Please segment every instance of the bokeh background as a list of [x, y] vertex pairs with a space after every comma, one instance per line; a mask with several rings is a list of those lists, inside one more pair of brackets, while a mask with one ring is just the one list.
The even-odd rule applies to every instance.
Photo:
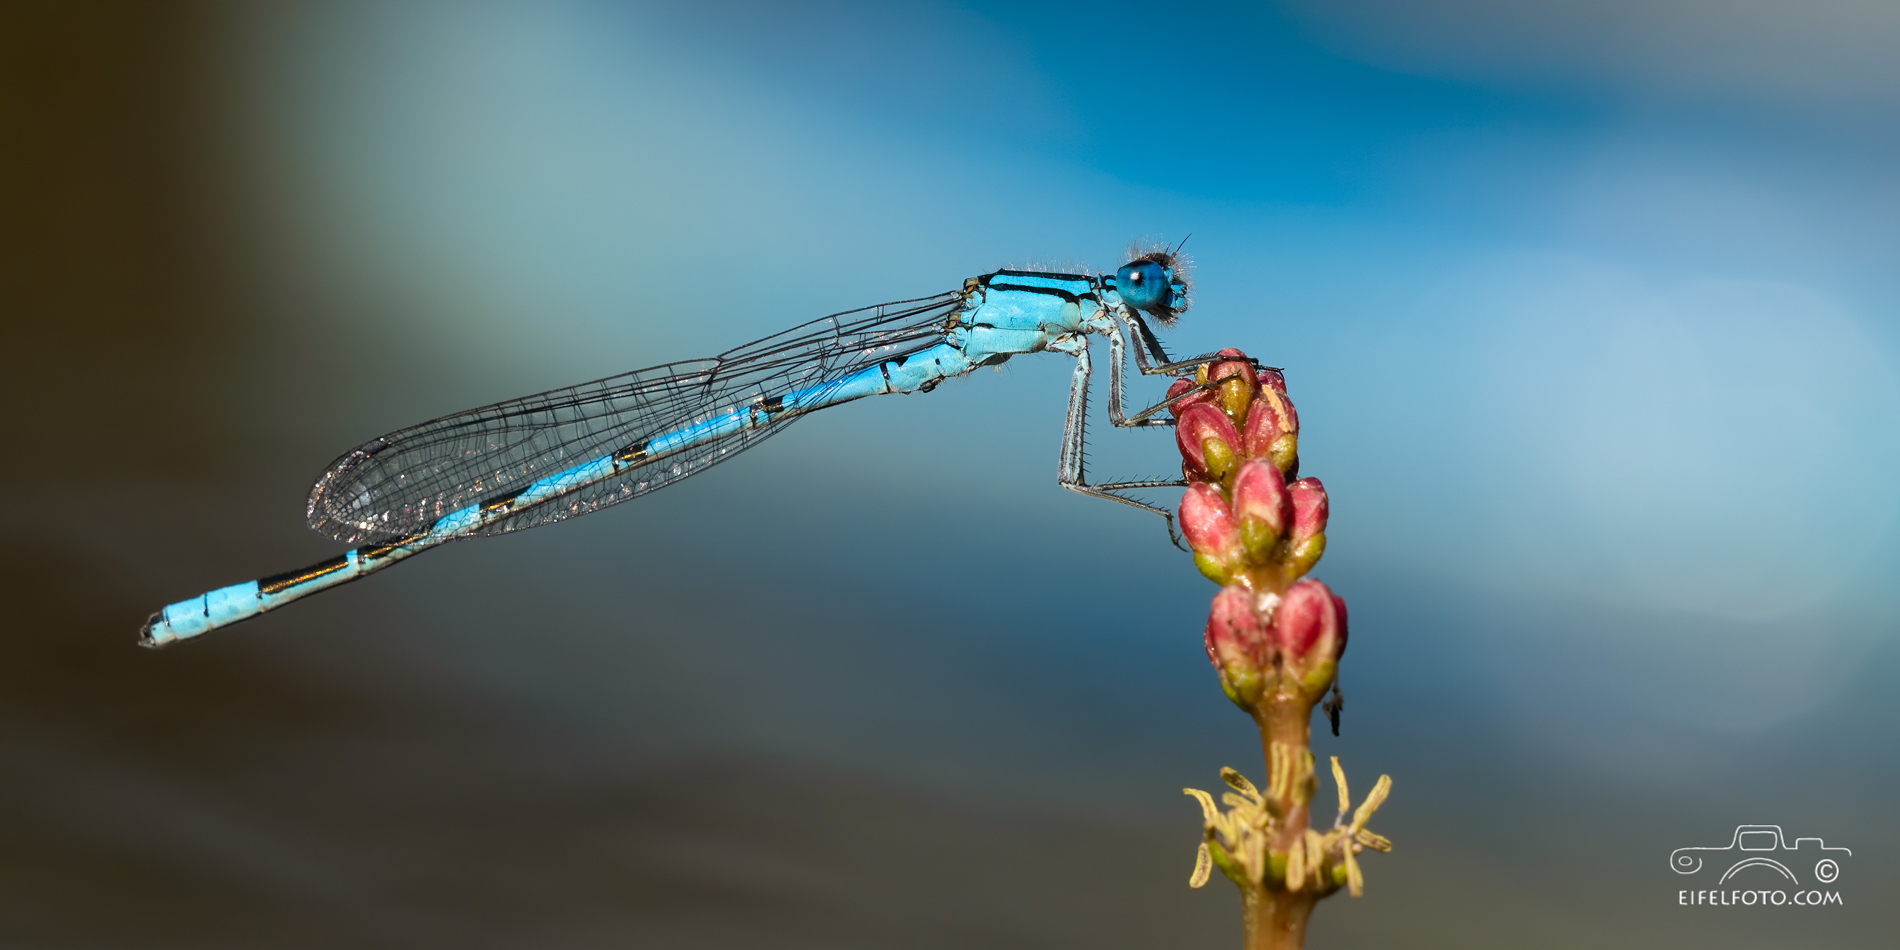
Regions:
[[[813, 417], [730, 465], [595, 517], [443, 551], [207, 640], [155, 654], [134, 646], [136, 626], [159, 604], [335, 553], [301, 523], [307, 482], [339, 452], [383, 431], [468, 406], [728, 347], [827, 312], [941, 290], [1004, 264], [1117, 265], [1130, 238], [1192, 239], [1197, 304], [1168, 341], [1180, 353], [1233, 345], [1290, 370], [1306, 471], [1327, 481], [1336, 511], [1321, 575], [1353, 605], [1343, 737], [1320, 740], [1360, 782], [1395, 775], [1366, 899], [1329, 901], [1316, 916], [1311, 947], [1889, 947], [1896, 924], [1899, 496], [1900, 7], [1849, 0], [1295, 1], [1275, 4], [573, 3], [10, 4], [0, 34], [6, 528], [0, 692], [0, 945], [11, 947], [1127, 947], [1232, 945], [1239, 931], [1231, 888], [1187, 889], [1199, 814], [1178, 789], [1261, 768], [1251, 726], [1221, 698], [1198, 641], [1210, 588], [1145, 515], [1061, 492], [1053, 481], [1068, 364], [1027, 358], [921, 396], [861, 403]], [[1670, 850], [1725, 842], [1737, 823], [1768, 823], [1854, 849], [1829, 910], [1680, 908]], [[1166, 436], [1100, 431], [1095, 472], [1150, 475], [1169, 467]]]

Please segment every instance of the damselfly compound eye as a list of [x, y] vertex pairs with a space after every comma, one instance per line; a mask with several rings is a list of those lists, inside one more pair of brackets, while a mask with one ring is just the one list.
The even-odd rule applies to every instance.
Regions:
[[1125, 265], [1118, 270], [1116, 277], [1116, 288], [1124, 303], [1135, 309], [1159, 314], [1168, 313], [1172, 304], [1173, 292], [1167, 269], [1152, 260], [1138, 260]]

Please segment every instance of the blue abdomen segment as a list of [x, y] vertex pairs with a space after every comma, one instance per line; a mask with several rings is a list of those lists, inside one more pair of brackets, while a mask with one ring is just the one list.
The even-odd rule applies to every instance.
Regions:
[[[749, 429], [760, 428], [798, 415], [873, 395], [927, 390], [943, 379], [968, 373], [975, 365], [954, 343], [941, 343], [832, 380], [759, 401], [649, 439], [643, 447], [643, 460], [653, 460]], [[576, 468], [552, 477], [546, 481], [561, 480]], [[589, 465], [606, 464], [608, 458]]]
[[309, 594], [360, 578], [441, 542], [430, 535], [395, 543], [353, 549], [340, 556], [303, 569], [217, 589], [188, 600], [171, 604], [151, 616], [141, 631], [141, 644], [148, 647], [160, 647], [260, 615]]

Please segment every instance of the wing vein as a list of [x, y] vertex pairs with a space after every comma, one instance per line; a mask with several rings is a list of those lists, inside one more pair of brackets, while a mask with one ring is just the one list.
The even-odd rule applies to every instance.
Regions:
[[[964, 304], [964, 292], [953, 292], [830, 315], [704, 359], [665, 364], [460, 412], [386, 434], [344, 454], [327, 468], [312, 488], [307, 511], [312, 529], [345, 543], [381, 542], [426, 532], [445, 516], [473, 505], [494, 505], [472, 536], [505, 533], [588, 513], [663, 487], [741, 453], [802, 416], [795, 413], [703, 443], [643, 458], [634, 449], [661, 436], [728, 414], [763, 399], [823, 383], [942, 341], [949, 317]], [[573, 484], [550, 483], [556, 490], [515, 507], [496, 502], [522, 494], [537, 483], [565, 473], [580, 480]], [[612, 457], [618, 460], [598, 477], [579, 478], [578, 467]]]

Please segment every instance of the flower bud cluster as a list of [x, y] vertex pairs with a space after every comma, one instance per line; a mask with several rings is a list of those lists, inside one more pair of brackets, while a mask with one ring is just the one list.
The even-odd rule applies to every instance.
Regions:
[[1227, 586], [1214, 598], [1205, 632], [1205, 648], [1219, 675], [1224, 694], [1242, 708], [1253, 709], [1273, 699], [1302, 702], [1307, 710], [1320, 701], [1334, 682], [1347, 635], [1345, 603], [1317, 580], [1301, 579], [1283, 595], [1255, 593], [1240, 585]]
[[1319, 581], [1305, 576], [1324, 553], [1330, 502], [1319, 479], [1298, 477], [1299, 420], [1279, 372], [1258, 367], [1240, 351], [1227, 349], [1200, 367], [1192, 379], [1175, 380], [1168, 392], [1188, 487], [1179, 512], [1180, 525], [1200, 572], [1221, 586], [1211, 605], [1203, 640], [1225, 694], [1257, 721], [1267, 759], [1268, 782], [1260, 789], [1232, 769], [1224, 769], [1223, 810], [1205, 790], [1183, 789], [1203, 807], [1203, 835], [1190, 885], [1200, 887], [1217, 867], [1243, 893], [1243, 923], [1248, 947], [1298, 947], [1315, 901], [1342, 888], [1357, 897], [1364, 886], [1358, 855], [1366, 849], [1389, 850], [1392, 843], [1365, 826], [1391, 790], [1391, 779], [1382, 775], [1365, 801], [1352, 810], [1343, 768], [1332, 761], [1340, 808], [1330, 828], [1320, 831], [1308, 827], [1317, 782], [1310, 745], [1311, 711], [1332, 690], [1326, 707], [1338, 732], [1337, 666], [1348, 641], [1345, 603]]
[[1276, 696], [1317, 704], [1332, 683], [1347, 637], [1345, 604], [1320, 582], [1304, 578], [1324, 552], [1329, 505], [1324, 487], [1317, 478], [1297, 478], [1299, 421], [1280, 372], [1259, 368], [1239, 350], [1223, 349], [1191, 379], [1176, 379], [1169, 391], [1188, 488], [1180, 509], [1180, 525], [1200, 572], [1224, 588], [1214, 601], [1206, 631], [1206, 647], [1228, 697], [1249, 710]]

